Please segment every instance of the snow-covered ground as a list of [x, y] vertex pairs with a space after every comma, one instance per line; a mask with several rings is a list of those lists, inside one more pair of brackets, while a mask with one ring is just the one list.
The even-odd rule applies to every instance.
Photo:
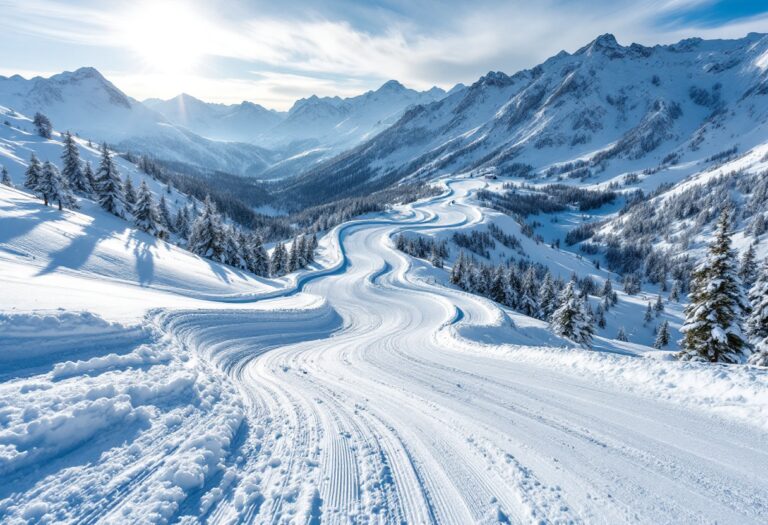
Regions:
[[[489, 212], [475, 205], [471, 195], [485, 183], [459, 179], [446, 182], [445, 195], [338, 226], [322, 239], [317, 266], [279, 281], [259, 280], [136, 233], [97, 210], [58, 213], [20, 193], [0, 186], [0, 520], [4, 523], [171, 523], [711, 523], [766, 523], [768, 513], [768, 371], [754, 367], [705, 365], [665, 360], [637, 345], [621, 349], [607, 339], [598, 345], [614, 352], [581, 350], [550, 334], [545, 324], [446, 285], [444, 273], [395, 250], [391, 237], [401, 231], [440, 233], [489, 221]], [[567, 254], [540, 251], [543, 263], [586, 264]]]

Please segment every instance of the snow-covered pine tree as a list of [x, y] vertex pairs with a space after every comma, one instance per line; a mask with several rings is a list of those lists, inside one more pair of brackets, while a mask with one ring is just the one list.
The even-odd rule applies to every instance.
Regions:
[[538, 317], [540, 314], [540, 310], [537, 281], [535, 269], [531, 266], [526, 271], [523, 277], [521, 285], [521, 292], [518, 307], [519, 311], [531, 317]]
[[753, 347], [753, 352], [748, 361], [751, 364], [759, 366], [768, 366], [768, 257], [764, 259], [757, 277], [749, 292], [749, 298], [752, 304], [752, 309], [747, 323], [748, 331]]
[[430, 257], [430, 262], [434, 267], [439, 268], [443, 268], [443, 261], [435, 245], [433, 245], [431, 250]]
[[670, 341], [669, 324], [667, 320], [664, 320], [658, 330], [656, 338], [653, 346], [657, 349], [661, 349], [668, 345]]
[[307, 264], [314, 262], [315, 258], [315, 252], [318, 246], [318, 242], [317, 237], [314, 232], [311, 237], [310, 236], [305, 244], [305, 250], [304, 259]]
[[177, 211], [176, 217], [174, 221], [174, 228], [178, 236], [186, 240], [189, 236], [189, 212], [187, 206], [181, 206]]
[[112, 159], [106, 144], [102, 145], [100, 166], [96, 176], [96, 188], [95, 188], [99, 203], [103, 209], [119, 217], [124, 217], [125, 211], [125, 200], [122, 181], [118, 172], [117, 168]]
[[77, 203], [66, 181], [62, 177], [58, 169], [51, 162], [46, 161], [43, 165], [38, 185], [38, 191], [42, 194], [45, 205], [56, 203], [61, 211], [65, 207], [76, 209]]
[[260, 236], [253, 234], [250, 239], [253, 264], [251, 271], [255, 274], [261, 276], [268, 276], [270, 263], [268, 255], [265, 249], [264, 249], [262, 240]]
[[47, 139], [51, 139], [52, 135], [52, 125], [50, 121], [46, 116], [39, 112], [36, 112], [33, 118], [33, 124], [35, 127], [36, 131], [39, 136]]
[[596, 321], [599, 328], [604, 329], [606, 326], [605, 310], [602, 305], [603, 304], [598, 304], [596, 311], [596, 317], [597, 321]]
[[662, 296], [659, 294], [654, 305], [654, 309], [656, 312], [657, 317], [660, 313], [664, 311], [664, 307], [663, 303]]
[[145, 181], [142, 181], [133, 207], [134, 224], [139, 229], [156, 237], [161, 230], [158, 220], [157, 213], [153, 200], [152, 195]]
[[292, 242], [287, 264], [287, 268], [288, 272], [292, 272], [297, 270], [300, 268], [299, 241], [299, 236], [295, 236]]
[[74, 139], [68, 130], [64, 135], [64, 145], [62, 155], [62, 168], [61, 172], [62, 176], [73, 191], [80, 193], [84, 195], [89, 195], [93, 189], [90, 185], [90, 182], [83, 171], [78, 148]]
[[762, 212], [761, 212], [756, 214], [756, 215], [752, 222], [751, 226], [752, 234], [754, 238], [756, 243], [759, 243], [760, 237], [767, 229], [766, 222], [765, 218]]
[[651, 303], [649, 302], [646, 309], [644, 316], [644, 324], [646, 324], [649, 322], [653, 319], [653, 309]]
[[616, 337], [616, 340], [624, 342], [627, 342], [628, 340], [624, 327], [620, 327]]
[[[133, 208], [137, 202], [138, 197], [133, 185], [132, 178], [128, 175], [125, 180], [124, 191], [126, 206], [129, 212], [133, 212]], [[141, 184], [144, 184], [143, 180]]]
[[450, 278], [451, 283], [456, 285], [460, 285], [463, 281], [466, 263], [466, 258], [462, 249], [459, 254], [451, 269]]
[[745, 288], [750, 289], [754, 283], [757, 276], [757, 264], [755, 260], [755, 253], [754, 246], [750, 245], [748, 249], [744, 253], [741, 259], [738, 274]]
[[575, 288], [575, 283], [571, 280], [562, 291], [559, 298], [559, 306], [553, 313], [551, 317], [550, 325], [554, 333], [563, 337], [570, 339], [575, 342], [586, 346], [590, 345], [594, 331], [588, 314], [585, 309], [583, 300], [578, 297]]
[[488, 295], [492, 300], [502, 304], [506, 304], [505, 281], [504, 273], [501, 265], [495, 268], [493, 273], [490, 278]]
[[671, 289], [669, 299], [670, 301], [679, 302], [680, 298], [680, 282], [679, 280], [675, 280]]
[[233, 227], [225, 225], [222, 230], [224, 242], [224, 262], [229, 265], [238, 268], [243, 268], [245, 265], [245, 259], [243, 251], [238, 242], [239, 234]]
[[288, 263], [288, 254], [282, 242], [278, 242], [273, 250], [272, 256], [270, 262], [270, 275], [277, 277], [287, 273]]
[[175, 225], [168, 207], [164, 194], [162, 194], [159, 201], [158, 206], [158, 216], [162, 225], [163, 225], [166, 231], [170, 232], [175, 233]]
[[690, 303], [685, 309], [685, 322], [681, 330], [684, 336], [681, 342], [682, 349], [677, 355], [680, 360], [689, 360], [734, 363], [743, 362], [748, 355], [748, 348], [741, 322], [748, 315], [750, 309], [735, 267], [735, 251], [731, 248], [730, 229], [730, 212], [726, 208], [719, 218], [714, 240], [709, 247], [708, 255], [699, 265], [694, 273], [691, 285]]
[[24, 187], [29, 190], [39, 195], [38, 186], [42, 170], [42, 168], [39, 160], [33, 152], [30, 157], [30, 161], [25, 173]]
[[612, 281], [608, 278], [604, 283], [601, 294], [603, 297], [607, 297], [610, 298], [613, 291]]
[[95, 176], [89, 161], [86, 161], [83, 172], [85, 178], [88, 182], [88, 185], [91, 189], [91, 194], [95, 194], [96, 184]]
[[557, 308], [557, 298], [551, 274], [547, 272], [542, 283], [539, 293], [539, 303], [540, 313], [539, 318], [548, 321], [552, 313]]
[[198, 255], [222, 262], [224, 258], [224, 246], [223, 229], [220, 218], [210, 197], [206, 197], [205, 203], [203, 211], [193, 224], [187, 245], [188, 250]]
[[0, 184], [2, 184], [8, 187], [13, 187], [13, 185], [8, 172], [5, 166], [2, 166], [2, 168], [0, 171]]

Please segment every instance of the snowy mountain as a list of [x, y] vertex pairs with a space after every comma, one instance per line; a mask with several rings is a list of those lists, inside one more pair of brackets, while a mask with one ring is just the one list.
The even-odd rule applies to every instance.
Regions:
[[232, 144], [205, 139], [188, 130], [175, 126], [159, 114], [123, 93], [93, 68], [81, 68], [73, 72], [66, 72], [47, 78], [38, 77], [26, 79], [18, 75], [0, 78], [0, 105], [30, 116], [39, 111], [50, 118], [56, 128], [68, 130], [94, 142], [106, 141], [119, 148], [150, 154], [159, 158], [199, 165], [211, 169], [247, 174], [261, 171], [274, 160], [270, 151], [248, 144]]
[[[331, 192], [347, 191], [365, 184], [384, 185], [403, 178], [428, 177], [444, 173], [470, 171], [536, 178], [546, 180], [570, 179], [606, 181], [634, 171], [674, 165], [685, 166], [689, 161], [703, 159], [735, 145], [743, 151], [768, 140], [768, 105], [764, 102], [768, 93], [768, 36], [754, 33], [737, 40], [711, 40], [691, 39], [665, 46], [620, 45], [612, 35], [603, 35], [572, 54], [562, 52], [534, 68], [509, 75], [496, 71], [438, 101], [410, 108], [394, 125], [352, 150], [312, 169], [296, 182], [296, 186]], [[690, 172], [678, 171], [680, 178]]]
[[232, 105], [208, 103], [187, 94], [182, 94], [168, 100], [152, 99], [144, 100], [143, 104], [164, 116], [167, 120], [177, 125], [182, 126], [199, 135], [214, 140], [253, 143], [255, 138], [269, 131], [284, 119], [285, 113], [269, 110], [258, 104], [246, 101]]

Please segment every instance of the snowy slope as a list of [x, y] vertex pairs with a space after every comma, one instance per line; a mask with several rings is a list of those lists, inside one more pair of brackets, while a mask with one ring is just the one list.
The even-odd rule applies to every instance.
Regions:
[[[446, 274], [395, 250], [391, 237], [404, 230], [423, 234], [479, 226], [494, 218], [472, 201], [482, 183], [476, 180], [447, 181], [445, 195], [338, 226], [323, 239], [325, 269], [307, 273], [279, 294], [242, 277], [220, 278], [222, 268], [138, 236], [128, 240], [101, 216], [66, 212], [59, 219], [42, 216], [54, 212], [14, 190], [0, 188], [0, 225], [12, 219], [15, 233], [0, 232], [0, 278], [11, 295], [0, 296], [3, 372], [0, 381], [0, 475], [0, 521], [11, 523], [34, 521], [133, 523], [137, 522], [298, 523], [375, 521], [382, 523], [679, 522], [763, 523], [768, 515], [766, 433], [768, 377], [765, 370], [672, 362], [646, 357], [640, 344], [628, 355], [580, 350], [551, 335], [544, 324], [442, 283]], [[74, 268], [59, 264], [42, 274], [70, 245], [98, 238], [92, 254]], [[136, 247], [151, 252], [156, 268], [154, 280], [142, 286]], [[230, 302], [245, 289], [268, 293], [273, 298], [249, 302]], [[130, 310], [112, 300], [118, 286], [137, 301]], [[52, 287], [71, 278], [66, 295]], [[106, 234], [82, 235], [93, 224]], [[9, 265], [31, 265], [28, 275]], [[66, 310], [51, 310], [59, 300]]]
[[94, 142], [106, 141], [121, 148], [150, 154], [162, 159], [181, 161], [206, 167], [236, 173], [251, 173], [260, 171], [272, 161], [270, 152], [249, 144], [234, 144], [212, 141], [173, 125], [158, 113], [125, 95], [93, 68], [81, 68], [73, 72], [66, 72], [46, 78], [25, 79], [18, 75], [0, 78], [0, 105], [30, 116], [39, 111], [48, 116], [56, 129], [68, 130]]
[[[353, 188], [410, 177], [430, 177], [439, 174], [472, 170], [506, 176], [527, 176], [551, 181], [576, 179], [590, 183], [617, 180], [627, 173], [686, 165], [692, 161], [699, 161], [736, 145], [742, 152], [768, 140], [766, 97], [768, 36], [753, 33], [739, 40], [687, 40], [668, 46], [619, 45], [612, 35], [604, 35], [572, 54], [562, 52], [536, 67], [510, 76], [500, 72], [490, 73], [473, 84], [438, 101], [409, 109], [397, 123], [353, 150], [312, 169], [296, 182], [296, 190], [319, 186]], [[677, 169], [648, 182], [679, 180], [692, 171]]]

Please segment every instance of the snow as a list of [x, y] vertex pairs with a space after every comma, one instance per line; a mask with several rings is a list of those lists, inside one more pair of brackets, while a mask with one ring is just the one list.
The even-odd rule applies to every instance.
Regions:
[[[0, 353], [4, 357], [0, 388], [0, 493], [0, 519], [6, 523], [43, 522], [340, 522], [373, 520], [380, 523], [622, 522], [628, 519], [644, 522], [762, 523], [768, 515], [766, 438], [768, 430], [768, 374], [765, 368], [670, 362], [669, 353], [596, 335], [594, 350], [585, 350], [551, 334], [544, 324], [446, 284], [447, 273], [395, 250], [392, 238], [401, 231], [445, 235], [458, 228], [483, 227], [499, 215], [478, 206], [472, 194], [486, 183], [471, 179], [444, 180], [444, 195], [340, 225], [322, 238], [318, 266], [277, 281], [258, 279], [198, 258], [132, 230], [96, 208], [54, 215], [22, 192], [0, 187], [0, 224], [15, 226], [0, 230]], [[592, 267], [569, 254], [530, 247], [532, 254], [568, 270]], [[87, 254], [66, 248], [89, 239]], [[668, 306], [663, 315], [679, 319], [679, 311]], [[152, 261], [151, 279], [142, 267]]]

